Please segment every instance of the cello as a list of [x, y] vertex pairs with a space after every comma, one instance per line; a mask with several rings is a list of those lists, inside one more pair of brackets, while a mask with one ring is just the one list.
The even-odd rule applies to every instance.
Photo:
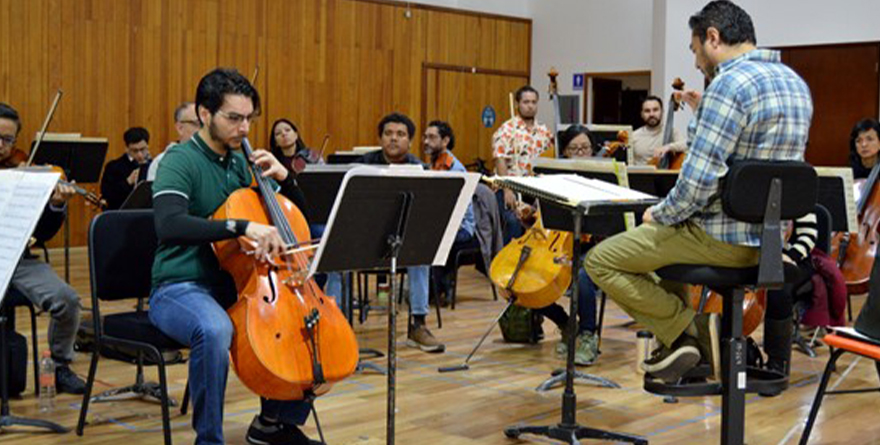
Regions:
[[[675, 112], [681, 109], [681, 99], [676, 97], [675, 93], [683, 91], [684, 87], [684, 82], [679, 78], [675, 78], [672, 85], [674, 91], [670, 97], [662, 142], [662, 146], [666, 146], [672, 142], [674, 127], [674, 118]], [[659, 169], [663, 169], [680, 170], [685, 158], [686, 153], [682, 152], [674, 152], [670, 150], [659, 159], [652, 159], [649, 164], [654, 165]]]
[[849, 295], [867, 293], [877, 246], [880, 236], [877, 231], [880, 227], [880, 195], [877, 191], [876, 185], [880, 174], [880, 164], [876, 164], [872, 169], [868, 177], [862, 185], [857, 207], [858, 231], [854, 236], [850, 233], [837, 233], [832, 239], [830, 257], [837, 258], [838, 265], [844, 277]]
[[536, 214], [536, 222], [520, 237], [513, 240], [498, 253], [491, 263], [489, 272], [490, 278], [495, 285], [505, 290], [515, 297], [516, 304], [527, 308], [536, 309], [548, 306], [560, 298], [568, 288], [572, 278], [571, 269], [573, 242], [573, 233], [544, 229], [540, 214]]
[[[307, 276], [311, 255], [303, 246], [310, 242], [310, 234], [305, 218], [292, 202], [274, 192], [270, 181], [262, 176], [262, 169], [249, 160], [257, 189], [244, 188], [233, 192], [214, 214], [214, 219], [242, 219], [275, 226], [288, 249], [282, 255], [263, 262], [252, 254], [254, 249], [252, 241], [244, 237], [215, 242], [213, 246], [221, 267], [232, 275], [238, 291], [238, 301], [227, 311], [235, 328], [230, 352], [233, 368], [244, 385], [260, 396], [277, 400], [298, 400], [307, 399], [326, 393], [334, 384], [354, 373], [358, 359], [358, 348], [354, 333], [333, 299], [327, 297], [313, 279]], [[253, 151], [245, 138], [241, 146], [247, 159], [252, 159]]]

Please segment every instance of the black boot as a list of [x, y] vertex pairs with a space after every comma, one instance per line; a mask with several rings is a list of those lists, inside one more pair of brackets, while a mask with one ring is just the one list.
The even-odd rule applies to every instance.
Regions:
[[764, 319], [764, 352], [768, 355], [766, 369], [781, 373], [787, 376], [789, 375], [790, 367], [792, 344], [792, 338], [794, 326], [791, 317], [781, 320]]
[[[768, 371], [773, 371], [782, 374], [788, 379], [790, 367], [793, 328], [792, 318], [788, 318], [783, 320], [777, 320], [765, 319], [764, 324], [764, 351], [768, 357], [765, 367]], [[759, 395], [766, 397], [773, 397], [780, 394], [782, 390], [769, 392], [760, 392]]]

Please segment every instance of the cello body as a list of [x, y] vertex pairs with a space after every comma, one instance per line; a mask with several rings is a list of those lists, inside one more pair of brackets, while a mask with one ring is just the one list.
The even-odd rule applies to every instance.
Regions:
[[[282, 258], [263, 263], [247, 252], [254, 249], [248, 239], [240, 237], [214, 243], [214, 249], [222, 268], [233, 276], [239, 296], [238, 301], [227, 311], [235, 328], [230, 353], [234, 370], [244, 385], [260, 396], [277, 400], [301, 400], [309, 396], [325, 394], [337, 382], [352, 374], [357, 364], [358, 348], [354, 333], [333, 298], [327, 297], [312, 279], [304, 280], [308, 261], [304, 258]], [[214, 214], [215, 219], [244, 219], [270, 225], [264, 200], [253, 189], [240, 189], [229, 196], [226, 202]], [[278, 194], [276, 199], [297, 239], [306, 240], [310, 238], [306, 220], [293, 203]], [[301, 253], [289, 256], [307, 256]]]
[[[762, 322], [764, 318], [766, 306], [766, 289], [758, 289], [757, 291], [751, 290], [746, 290], [743, 306], [743, 335], [747, 336], [753, 333]], [[708, 293], [703, 308], [703, 313], [713, 313], [722, 314], [723, 302], [723, 298], [715, 292], [707, 289], [699, 285], [690, 285], [689, 292], [692, 309], [699, 310], [701, 300], [704, 292]]]
[[861, 191], [857, 207], [858, 232], [854, 234], [850, 233], [836, 233], [832, 239], [830, 256], [837, 259], [838, 265], [844, 277], [849, 294], [862, 294], [868, 291], [870, 275], [873, 267], [877, 244], [880, 239], [880, 195], [876, 187], [880, 170], [880, 163], [872, 169], [868, 179], [861, 185]]
[[521, 237], [513, 240], [498, 253], [491, 263], [489, 275], [495, 285], [513, 294], [517, 305], [528, 308], [536, 309], [548, 306], [560, 298], [568, 288], [571, 281], [571, 267], [573, 243], [573, 235], [569, 232], [563, 232], [545, 229], [538, 214], [536, 223]]

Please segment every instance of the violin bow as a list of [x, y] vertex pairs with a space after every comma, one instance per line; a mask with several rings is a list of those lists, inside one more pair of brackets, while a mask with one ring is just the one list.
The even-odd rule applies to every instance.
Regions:
[[52, 119], [63, 94], [63, 91], [59, 88], [57, 91], [52, 104], [45, 118], [40, 131], [37, 136], [34, 146], [26, 163], [25, 166], [30, 166], [42, 142], [49, 125]]

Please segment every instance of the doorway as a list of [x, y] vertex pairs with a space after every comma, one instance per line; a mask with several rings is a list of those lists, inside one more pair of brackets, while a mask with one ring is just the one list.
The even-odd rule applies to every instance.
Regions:
[[631, 125], [634, 129], [643, 125], [640, 115], [642, 101], [649, 95], [651, 80], [651, 71], [634, 71], [632, 72], [597, 73], [585, 73], [584, 104], [584, 122], [590, 124], [614, 124]]

